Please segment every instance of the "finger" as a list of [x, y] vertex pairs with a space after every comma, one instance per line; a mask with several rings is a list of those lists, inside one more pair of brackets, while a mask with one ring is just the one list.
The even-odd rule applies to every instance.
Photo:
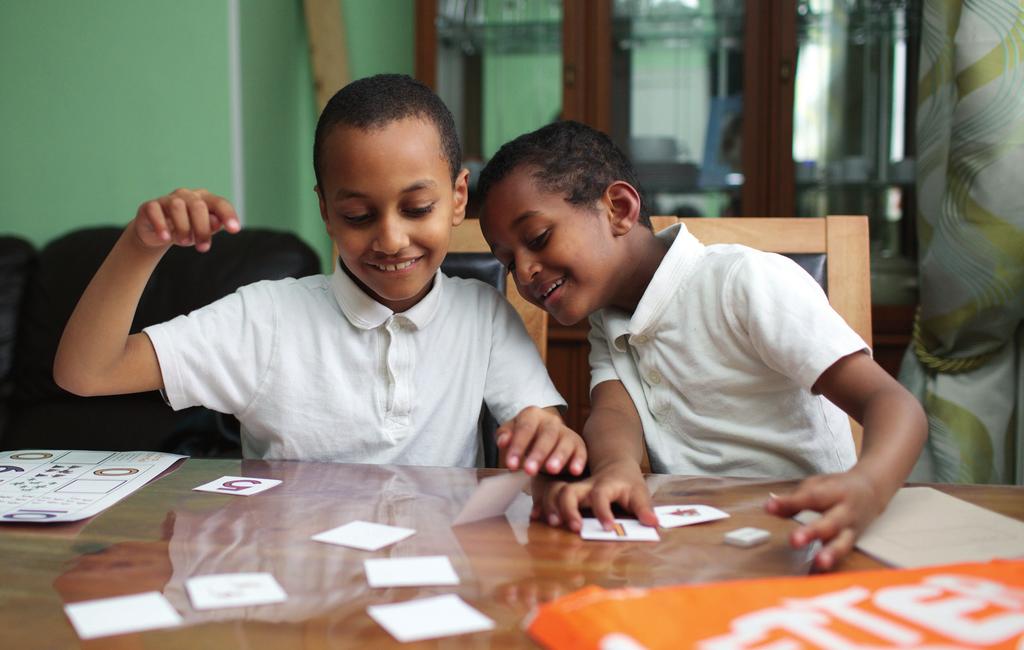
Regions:
[[140, 213], [145, 221], [152, 229], [162, 242], [171, 242], [171, 234], [169, 225], [162, 207], [159, 202], [154, 200], [147, 202], [140, 207]]
[[172, 195], [167, 200], [164, 211], [170, 218], [174, 240], [179, 245], [186, 246], [192, 244], [192, 235], [185, 201], [179, 195]]
[[567, 428], [562, 426], [557, 439], [554, 449], [548, 454], [544, 464], [545, 470], [552, 474], [558, 474], [566, 465], [566, 461], [574, 458], [577, 450], [577, 442], [578, 438]]
[[856, 537], [855, 533], [852, 529], [846, 528], [839, 532], [815, 557], [814, 564], [817, 569], [824, 570], [830, 570], [834, 568], [838, 562], [852, 551]]
[[229, 233], [238, 233], [241, 229], [241, 222], [232, 204], [226, 198], [210, 193], [205, 190], [200, 190], [199, 194], [205, 201], [211, 214], [217, 217], [219, 221]]
[[796, 547], [801, 547], [817, 539], [828, 542], [838, 535], [841, 530], [848, 527], [853, 523], [847, 508], [843, 505], [837, 505], [829, 510], [820, 518], [795, 530], [791, 536], [791, 543]]
[[508, 422], [498, 427], [495, 431], [495, 438], [496, 444], [499, 449], [504, 449], [508, 444], [511, 439], [512, 434], [511, 430], [507, 427]]
[[557, 496], [556, 505], [556, 509], [567, 528], [574, 532], [578, 532], [582, 527], [582, 516], [580, 512], [580, 500], [581, 496], [587, 498], [589, 486], [582, 484], [576, 484], [572, 486], [565, 484], [565, 489], [561, 490]]
[[569, 457], [567, 465], [571, 474], [575, 476], [581, 475], [585, 469], [588, 456], [586, 447], [582, 440], [577, 437], [573, 444], [573, 452]]
[[590, 501], [590, 505], [595, 517], [606, 531], [613, 529], [615, 519], [612, 508], [612, 503], [619, 497], [614, 493], [603, 489], [597, 488], [591, 492]]
[[[555, 449], [558, 442], [560, 432], [565, 427], [560, 423], [547, 418], [537, 422], [537, 428], [532, 432], [531, 439], [528, 445], [528, 451], [524, 465], [524, 470], [530, 475], [536, 474], [545, 463]], [[558, 469], [555, 473], [561, 470], [562, 460], [558, 459]]]
[[538, 425], [536, 414], [526, 409], [510, 421], [506, 425], [511, 434], [506, 455], [506, 463], [509, 469], [516, 469], [520, 466], [523, 456]]
[[210, 216], [206, 202], [198, 198], [188, 202], [188, 208], [191, 226], [195, 243], [196, 250], [200, 252], [206, 252], [211, 247], [211, 237]]
[[657, 527], [658, 523], [658, 518], [651, 505], [649, 492], [644, 484], [633, 488], [630, 492], [628, 499], [627, 507], [641, 523], [648, 526]]
[[808, 509], [821, 512], [827, 509], [841, 498], [842, 494], [837, 494], [835, 486], [831, 481], [825, 480], [821, 477], [812, 477], [801, 482], [795, 491], [786, 495], [773, 495], [765, 505], [769, 512], [780, 516], [787, 517]]

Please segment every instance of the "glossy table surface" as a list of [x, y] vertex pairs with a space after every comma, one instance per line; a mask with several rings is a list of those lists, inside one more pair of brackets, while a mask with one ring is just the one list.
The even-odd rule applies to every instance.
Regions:
[[[521, 627], [532, 606], [594, 583], [606, 587], [666, 585], [809, 573], [809, 553], [787, 547], [787, 534], [797, 524], [763, 514], [768, 491], [785, 492], [794, 484], [659, 475], [648, 478], [656, 504], [707, 504], [730, 512], [730, 519], [662, 531], [662, 542], [595, 542], [528, 520], [530, 498], [522, 493], [503, 517], [452, 528], [450, 524], [482, 476], [501, 471], [287, 462], [192, 459], [102, 513], [81, 523], [49, 525], [16, 524], [0, 526], [0, 556], [6, 561], [0, 585], [0, 646], [7, 648], [228, 648], [457, 647], [480, 648], [535, 647]], [[366, 614], [366, 606], [453, 592], [497, 622], [495, 631], [399, 645]], [[63, 612], [64, 603], [151, 591], [161, 591], [184, 618], [185, 626], [80, 642]], [[193, 610], [184, 589], [184, 580], [197, 574], [270, 571], [288, 594], [288, 601], [275, 605], [202, 611]], [[362, 561], [368, 558], [447, 554], [461, 579], [459, 586], [373, 589], [367, 586]], [[310, 536], [356, 519], [413, 528], [417, 534], [383, 550], [367, 552], [312, 541]], [[1024, 487], [942, 486], [933, 487], [1024, 521]], [[276, 478], [283, 484], [250, 497], [196, 492], [192, 488], [225, 475]], [[754, 549], [740, 549], [722, 544], [723, 533], [747, 525], [771, 530], [771, 541]], [[838, 568], [844, 571], [880, 568], [879, 562], [857, 552]]]

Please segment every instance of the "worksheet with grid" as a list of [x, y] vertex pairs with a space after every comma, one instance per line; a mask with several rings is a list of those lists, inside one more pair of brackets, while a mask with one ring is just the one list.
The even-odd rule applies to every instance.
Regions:
[[143, 486], [184, 456], [158, 452], [139, 451], [127, 452], [74, 450], [18, 450], [0, 453], [0, 522], [43, 523], [75, 521], [95, 515]]

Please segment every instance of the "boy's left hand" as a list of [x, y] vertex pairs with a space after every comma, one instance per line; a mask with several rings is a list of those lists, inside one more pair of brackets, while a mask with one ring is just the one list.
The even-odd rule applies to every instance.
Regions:
[[830, 570], [844, 557], [851, 552], [857, 538], [884, 507], [885, 502], [865, 475], [853, 470], [841, 473], [812, 476], [802, 481], [794, 492], [784, 495], [773, 495], [764, 506], [768, 513], [784, 517], [791, 517], [803, 510], [812, 510], [823, 514], [816, 521], [798, 528], [791, 534], [790, 543], [796, 548], [802, 547], [816, 540], [821, 540], [824, 545], [814, 559], [814, 566], [821, 570]]
[[585, 467], [587, 458], [586, 447], [581, 437], [575, 432], [568, 428], [555, 408], [526, 407], [514, 418], [502, 424], [496, 431], [497, 446], [503, 453], [506, 468], [513, 470], [521, 468], [529, 475], [535, 475], [543, 468], [548, 474], [559, 474], [565, 467], [573, 475], [581, 475]]

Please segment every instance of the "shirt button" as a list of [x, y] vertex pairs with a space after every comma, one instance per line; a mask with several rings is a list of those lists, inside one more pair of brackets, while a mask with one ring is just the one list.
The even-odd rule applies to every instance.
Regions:
[[647, 343], [649, 339], [644, 335], [637, 335], [632, 338], [632, 343], [634, 344], [641, 345]]
[[652, 369], [648, 373], [647, 377], [649, 384], [656, 385], [660, 383], [662, 378], [660, 374], [657, 370]]

